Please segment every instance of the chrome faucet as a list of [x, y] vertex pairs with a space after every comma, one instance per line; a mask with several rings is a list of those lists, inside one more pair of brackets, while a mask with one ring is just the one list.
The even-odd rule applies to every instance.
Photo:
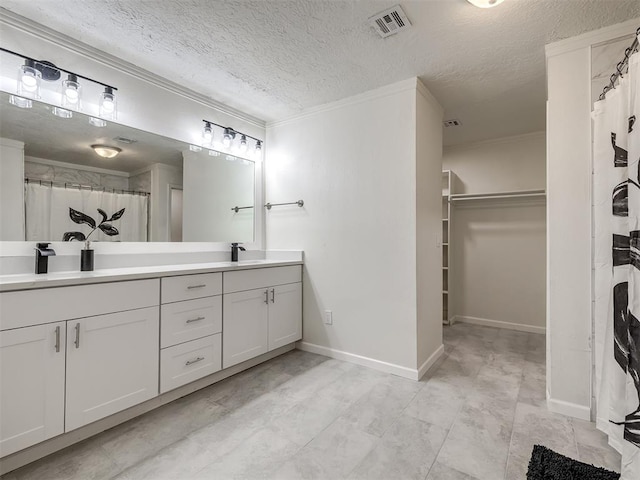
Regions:
[[48, 271], [48, 257], [56, 255], [55, 251], [51, 248], [49, 248], [50, 243], [37, 243], [35, 249], [36, 253], [35, 266], [35, 274], [46, 274]]
[[240, 244], [236, 242], [232, 243], [231, 244], [231, 261], [234, 262], [238, 262], [238, 250], [245, 251], [247, 250], [243, 247], [238, 245], [240, 245]]

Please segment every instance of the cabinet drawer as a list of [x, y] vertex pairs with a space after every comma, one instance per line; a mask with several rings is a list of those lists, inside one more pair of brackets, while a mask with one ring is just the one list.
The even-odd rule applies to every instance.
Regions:
[[127, 281], [66, 287], [48, 288], [33, 290], [10, 292], [4, 292], [0, 294], [0, 330], [10, 329], [85, 317], [155, 306], [159, 304], [159, 279], [154, 279], [145, 280]]
[[161, 305], [161, 349], [214, 334], [222, 332], [222, 296], [204, 298]]
[[290, 266], [265, 268], [228, 272], [224, 272], [224, 293], [228, 293], [268, 287], [278, 285], [293, 283], [302, 281], [302, 265], [294, 265]]
[[199, 274], [162, 278], [161, 300], [162, 304], [211, 296], [222, 294], [222, 273], [212, 273], [210, 274]]
[[160, 394], [221, 370], [221, 334], [216, 334], [161, 350]]

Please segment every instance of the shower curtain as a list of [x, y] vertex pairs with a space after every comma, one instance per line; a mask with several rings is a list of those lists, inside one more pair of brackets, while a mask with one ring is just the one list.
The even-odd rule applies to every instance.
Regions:
[[123, 217], [110, 223], [120, 232], [115, 236], [107, 236], [98, 229], [88, 238], [92, 241], [147, 241], [147, 221], [148, 197], [134, 194], [118, 193], [52, 186], [35, 183], [26, 183], [25, 193], [26, 241], [62, 241], [65, 232], [79, 231], [87, 235], [93, 230], [87, 225], [74, 223], [69, 216], [69, 208], [85, 213], [99, 223], [103, 219], [96, 209], [101, 208], [109, 216], [125, 207]]
[[621, 478], [625, 480], [640, 480], [640, 173], [639, 169], [640, 147], [640, 122], [635, 122], [640, 113], [640, 54], [636, 53], [629, 60], [629, 70], [616, 88], [607, 92], [606, 98], [594, 104], [594, 168], [593, 172], [594, 190], [594, 311], [596, 426], [608, 435], [610, 444], [622, 455]]

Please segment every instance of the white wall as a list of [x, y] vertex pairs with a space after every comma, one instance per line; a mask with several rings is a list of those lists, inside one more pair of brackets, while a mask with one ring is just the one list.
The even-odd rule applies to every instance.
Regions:
[[442, 345], [442, 282], [441, 265], [442, 259], [441, 182], [442, 160], [442, 128], [443, 112], [440, 106], [423, 85], [418, 81], [416, 100], [416, 183], [417, 187], [416, 204], [416, 227], [417, 295], [417, 363], [419, 370], [423, 371], [436, 359]]
[[0, 137], [0, 241], [7, 241], [24, 240], [24, 233], [25, 229], [24, 220], [24, 143]]
[[[346, 352], [351, 360], [365, 360], [380, 368], [388, 366], [397, 373], [417, 373], [416, 209], [416, 78], [374, 91], [312, 110], [298, 117], [269, 125], [267, 129], [268, 146], [265, 166], [266, 200], [272, 203], [304, 200], [304, 207], [277, 207], [266, 213], [266, 242], [269, 249], [305, 249], [305, 273], [303, 342], [325, 353]], [[324, 310], [333, 311], [333, 325], [323, 324]], [[438, 158], [436, 168], [438, 180], [441, 165]]]
[[[544, 333], [546, 321], [546, 215], [544, 201], [498, 200], [492, 201], [456, 202], [453, 209], [451, 248], [452, 264], [449, 273], [450, 292], [454, 293], [451, 306], [455, 319], [540, 333]], [[530, 134], [444, 148], [443, 168], [451, 170], [459, 178], [454, 193], [484, 193], [544, 189], [546, 173], [546, 141], [544, 131]]]
[[591, 394], [592, 354], [591, 349], [592, 327], [592, 264], [591, 181], [592, 169], [590, 112], [592, 107], [591, 78], [591, 47], [634, 33], [640, 19], [634, 20], [552, 44], [546, 47], [548, 104], [547, 111], [547, 249], [548, 253], [547, 300], [547, 392], [549, 409], [589, 420], [592, 405]]

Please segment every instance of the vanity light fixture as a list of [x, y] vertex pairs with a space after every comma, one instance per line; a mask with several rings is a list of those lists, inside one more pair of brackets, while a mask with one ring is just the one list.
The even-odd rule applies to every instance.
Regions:
[[[208, 140], [214, 138], [221, 139], [216, 142], [222, 148], [225, 153], [231, 153], [231, 150], [238, 152], [239, 155], [249, 155], [249, 158], [261, 154], [263, 141], [250, 135], [205, 119], [203, 119], [204, 125], [202, 146], [207, 147], [211, 145]], [[221, 133], [214, 133], [217, 128]], [[248, 151], [251, 145], [252, 150]]]
[[189, 147], [190, 151], [195, 152], [200, 152], [202, 149], [202, 147], [196, 145], [190, 144]]
[[205, 126], [204, 126], [202, 135], [203, 143], [204, 146], [208, 146], [212, 144], [213, 138], [213, 131], [212, 126], [210, 122], [205, 122]]
[[39, 99], [40, 97], [40, 85], [42, 77], [42, 73], [36, 68], [36, 61], [32, 59], [25, 59], [24, 65], [20, 66], [18, 72], [18, 84], [17, 91], [18, 95]]
[[79, 84], [77, 75], [73, 74], [68, 74], [68, 78], [62, 81], [61, 103], [63, 107], [78, 110], [80, 109], [81, 91], [81, 85]]
[[106, 158], [112, 158], [118, 155], [122, 151], [120, 148], [104, 145], [91, 145], [91, 148], [100, 156]]
[[115, 120], [117, 113], [116, 96], [114, 92], [114, 88], [106, 85], [104, 92], [101, 93], [99, 97], [99, 113], [100, 117]]
[[229, 148], [233, 139], [235, 139], [236, 133], [232, 128], [225, 127], [224, 130], [223, 138], [222, 143], [225, 148]]
[[214, 150], [209, 150], [208, 153], [209, 156], [213, 156], [216, 157], [220, 155], [220, 153]]
[[14, 95], [10, 95], [9, 102], [10, 104], [15, 106], [19, 108], [32, 108], [33, 104], [32, 100], [30, 99]]
[[98, 118], [94, 117], [90, 117], [89, 119], [89, 123], [93, 126], [98, 127], [104, 127], [108, 124], [107, 123], [105, 120]]
[[246, 135], [243, 134], [241, 137], [239, 146], [239, 150], [241, 153], [245, 153], [247, 150], [247, 139]]
[[477, 7], [482, 8], [491, 8], [496, 6], [503, 2], [505, 0], [467, 0], [468, 2]]
[[1, 51], [24, 59], [24, 65], [19, 66], [17, 82], [17, 96], [29, 99], [40, 99], [42, 82], [57, 82], [61, 77], [63, 73], [67, 74], [67, 79], [62, 81], [60, 88], [60, 106], [65, 110], [81, 111], [81, 86], [78, 79], [82, 79], [99, 85], [106, 89], [100, 95], [98, 106], [100, 116], [109, 119], [116, 119], [117, 109], [115, 92], [117, 88], [85, 76], [61, 68], [46, 60], [37, 60], [31, 57], [0, 47]]

